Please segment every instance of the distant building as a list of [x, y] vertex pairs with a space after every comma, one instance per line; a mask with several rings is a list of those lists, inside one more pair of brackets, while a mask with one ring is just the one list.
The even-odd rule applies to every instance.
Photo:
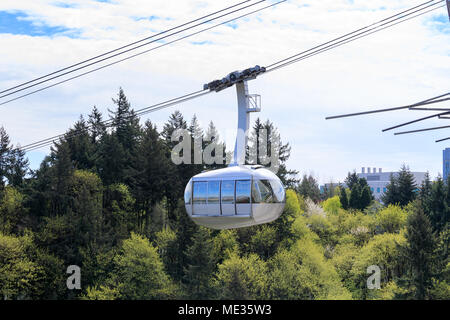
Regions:
[[[387, 185], [389, 185], [391, 173], [394, 177], [398, 175], [398, 172], [383, 172], [381, 168], [377, 169], [378, 168], [372, 168], [368, 167], [367, 170], [363, 167], [360, 173], [357, 174], [359, 178], [364, 178], [366, 179], [371, 190], [376, 200], [380, 200], [382, 196], [386, 191]], [[426, 172], [410, 172], [414, 177], [416, 185], [419, 186], [421, 185], [425, 178]], [[449, 154], [450, 157], [450, 151]]]
[[[365, 178], [375, 199], [381, 202], [381, 198], [387, 190], [388, 183], [389, 185], [391, 173], [394, 177], [398, 176], [398, 172], [383, 172], [381, 168], [376, 168], [366, 167], [361, 168], [361, 173], [357, 173], [358, 178]], [[426, 172], [410, 172], [414, 177], [416, 185], [419, 187], [425, 179]], [[339, 185], [335, 183], [333, 184], [329, 183], [320, 187], [321, 193], [324, 193], [326, 189], [332, 189]], [[448, 168], [450, 169], [450, 149], [449, 147], [447, 157], [448, 155]], [[344, 183], [342, 183], [343, 188], [348, 186]], [[444, 154], [444, 160], [445, 158], [445, 152]], [[448, 171], [450, 174], [450, 170]]]
[[444, 181], [447, 181], [447, 178], [450, 172], [450, 148], [445, 148], [447, 149], [443, 150], [443, 177]]

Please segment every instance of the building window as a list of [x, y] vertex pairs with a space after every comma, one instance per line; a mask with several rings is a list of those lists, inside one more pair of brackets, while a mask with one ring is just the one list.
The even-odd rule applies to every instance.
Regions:
[[387, 190], [387, 188], [383, 188], [383, 192], [386, 192]]
[[377, 193], [380, 193], [380, 188], [377, 188]]
[[372, 192], [374, 192], [374, 188], [372, 187], [370, 188]]

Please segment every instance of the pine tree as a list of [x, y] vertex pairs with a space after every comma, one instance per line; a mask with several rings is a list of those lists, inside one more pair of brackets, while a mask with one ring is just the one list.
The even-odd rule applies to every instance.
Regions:
[[418, 195], [418, 199], [422, 204], [423, 209], [425, 214], [429, 217], [430, 217], [431, 207], [431, 205], [432, 183], [433, 182], [431, 182], [429, 173], [427, 171], [426, 173], [424, 179], [420, 187], [420, 190]]
[[203, 228], [199, 228], [193, 237], [192, 244], [187, 248], [186, 252], [187, 264], [184, 270], [184, 284], [186, 288], [186, 292], [189, 292], [189, 298], [194, 299], [207, 299], [211, 297], [212, 290], [211, 281], [211, 276], [214, 272], [216, 267], [216, 258], [214, 255], [214, 246], [209, 229]]
[[9, 167], [7, 171], [6, 177], [9, 184], [15, 187], [22, 187], [24, 182], [25, 178], [29, 171], [29, 161], [25, 156], [25, 152], [19, 146], [15, 149], [11, 150]]
[[416, 185], [414, 176], [406, 165], [402, 165], [397, 178], [398, 185], [399, 203], [401, 206], [405, 206], [416, 198], [416, 191], [417, 187]]
[[440, 232], [444, 226], [446, 221], [448, 221], [448, 214], [446, 204], [446, 188], [442, 179], [439, 175], [438, 177], [432, 186], [429, 207], [429, 218], [434, 231]]
[[315, 178], [311, 175], [308, 176], [305, 174], [296, 189], [299, 194], [306, 198], [309, 198], [315, 202], [319, 202], [320, 200], [320, 190], [317, 182]]
[[203, 152], [204, 146], [203, 141], [204, 135], [203, 131], [200, 126], [198, 119], [194, 113], [194, 115], [189, 126], [188, 130], [190, 134], [191, 138], [191, 165], [186, 168], [187, 179], [203, 171], [204, 167]]
[[[150, 214], [154, 206], [164, 198], [164, 190], [166, 186], [166, 178], [169, 168], [169, 160], [167, 157], [167, 150], [166, 146], [160, 137], [156, 127], [148, 120], [144, 126], [142, 134], [142, 139], [138, 147], [137, 155], [133, 159], [133, 171], [130, 178], [130, 182], [136, 201], [137, 206], [143, 214], [143, 218], [146, 223], [146, 227], [149, 227], [149, 222]], [[139, 222], [142, 226], [143, 221]]]
[[225, 143], [220, 141], [220, 136], [213, 122], [211, 121], [208, 126], [207, 130], [205, 134], [204, 155], [206, 156], [210, 156], [214, 163], [207, 163], [204, 158], [205, 166], [209, 169], [213, 170], [215, 169], [224, 168], [227, 164], [227, 156]]
[[349, 172], [347, 178], [346, 177], [345, 182], [347, 186], [350, 190], [352, 189], [354, 185], [358, 183], [359, 179], [355, 171], [352, 173]]
[[10, 156], [12, 148], [11, 149], [10, 143], [10, 139], [6, 131], [3, 127], [0, 127], [0, 191], [4, 188], [5, 184], [4, 180], [7, 175], [9, 169], [10, 161]]
[[349, 203], [349, 207], [353, 209], [361, 209], [361, 195], [362, 191], [360, 186], [357, 182], [356, 184], [354, 184], [351, 190], [350, 195]]
[[340, 187], [340, 191], [339, 196], [341, 204], [343, 209], [346, 210], [349, 208], [349, 203], [346, 190], [342, 187]]
[[63, 140], [59, 143], [55, 143], [55, 148], [51, 146], [53, 162], [54, 165], [52, 169], [53, 183], [56, 187], [55, 191], [53, 194], [53, 204], [54, 202], [52, 213], [54, 215], [60, 215], [65, 214], [68, 212], [71, 202], [70, 192], [71, 182], [71, 178], [74, 171], [74, 168], [69, 147], [67, 141]]
[[[169, 167], [166, 178], [166, 183], [165, 194], [167, 201], [169, 219], [174, 222], [178, 219], [175, 216], [175, 211], [178, 205], [178, 201], [182, 196], [186, 185], [190, 178], [191, 178], [189, 164], [183, 164], [175, 165], [171, 160], [171, 153], [173, 149], [179, 142], [176, 141], [172, 142], [172, 136], [175, 131], [179, 129], [183, 130], [187, 130], [187, 124], [182, 115], [179, 111], [175, 111], [169, 118], [168, 122], [165, 124], [161, 134], [167, 148], [167, 157], [169, 160]], [[181, 152], [180, 157], [184, 156]]]
[[409, 269], [408, 281], [413, 291], [413, 295], [415, 299], [422, 300], [428, 298], [428, 292], [432, 284], [432, 272], [434, 260], [433, 253], [435, 249], [436, 245], [430, 222], [426, 215], [424, 213], [421, 204], [416, 205], [413, 213], [409, 215], [407, 222], [406, 237], [407, 243], [403, 250]]
[[369, 206], [372, 201], [372, 195], [369, 186], [365, 186], [362, 190], [361, 192], [360, 205], [360, 209], [363, 210]]
[[394, 174], [391, 173], [390, 177], [390, 181], [387, 185], [386, 187], [386, 191], [381, 198], [383, 202], [386, 206], [390, 204], [394, 204], [395, 205], [399, 204], [400, 200], [399, 191], [398, 181]]
[[75, 168], [80, 169], [88, 170], [94, 167], [93, 158], [93, 145], [92, 145], [87, 124], [82, 115], [80, 119], [75, 123], [74, 128], [69, 130], [65, 135], [70, 150], [71, 158]]
[[121, 87], [117, 99], [112, 99], [117, 108], [114, 112], [110, 110], [112, 118], [113, 130], [109, 137], [104, 137], [102, 144], [102, 148], [100, 152], [101, 156], [100, 173], [101, 177], [106, 179], [105, 183], [109, 184], [114, 183], [130, 183], [130, 176], [133, 170], [132, 166], [133, 160], [137, 155], [137, 151], [140, 138], [141, 129], [139, 123], [139, 119], [136, 115], [126, 97]]
[[296, 170], [288, 170], [286, 164], [287, 161], [290, 157], [291, 148], [289, 143], [283, 144], [278, 130], [273, 123], [268, 120], [263, 124], [258, 117], [256, 121], [249, 139], [246, 158], [246, 163], [259, 164], [268, 167], [276, 173], [285, 186], [293, 188], [298, 181], [295, 177], [298, 173]]
[[90, 115], [89, 116], [88, 120], [89, 130], [91, 138], [91, 143], [95, 145], [95, 144], [100, 142], [101, 137], [105, 134], [106, 134], [106, 126], [103, 122], [102, 115], [100, 111], [98, 110], [96, 106], [94, 106]]

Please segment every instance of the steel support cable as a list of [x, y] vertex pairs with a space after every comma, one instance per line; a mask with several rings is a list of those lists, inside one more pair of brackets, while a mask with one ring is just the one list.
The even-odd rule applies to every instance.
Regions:
[[[407, 12], [413, 10], [413, 9], [424, 5], [433, 1], [430, 1], [423, 4], [407, 10], [403, 12]], [[305, 58], [307, 57], [302, 57], [299, 59], [294, 59], [297, 61], [289, 61], [289, 64], [300, 60]], [[323, 47], [321, 50], [317, 50], [321, 52], [312, 53], [312, 55], [314, 55], [327, 50], [322, 50], [324, 49]], [[431, 7], [429, 6], [426, 7], [421, 9], [409, 14], [409, 15], [412, 14], [422, 10], [426, 8]], [[397, 15], [390, 17], [391, 18], [399, 15], [402, 14], [402, 13], [397, 14]], [[408, 16], [408, 15], [406, 15], [395, 20]], [[412, 18], [410, 18], [402, 21], [400, 21], [403, 22], [410, 19]], [[275, 64], [270, 65], [272, 66], [278, 64], [279, 62]], [[327, 42], [329, 43], [335, 41], [333, 40], [331, 41]], [[411, 17], [414, 18], [420, 15], [415, 15], [417, 16]], [[385, 19], [381, 21], [386, 21], [386, 20], [390, 18]], [[308, 52], [314, 49], [309, 49], [311, 50], [305, 51]], [[272, 71], [275, 69], [273, 68], [269, 70]], [[258, 11], [259, 11], [266, 8], [261, 8], [263, 9], [257, 10]], [[349, 42], [348, 39], [343, 40]], [[340, 39], [344, 37], [346, 37], [345, 36], [338, 38]], [[279, 3], [284, 2], [285, 1], [280, 1]], [[434, 8], [433, 10], [437, 9], [438, 8]], [[426, 12], [433, 11], [431, 10], [430, 10]], [[356, 31], [351, 34], [358, 32]], [[375, 30], [374, 32], [370, 32], [372, 33], [376, 32]], [[278, 4], [278, 3], [274, 4], [274, 5]], [[432, 5], [434, 6], [436, 3]], [[395, 24], [401, 23], [399, 22]], [[442, 114], [446, 114], [448, 113], [444, 113]], [[320, 45], [323, 46], [324, 44]], [[368, 27], [363, 28], [364, 29]], [[333, 45], [336, 46], [336, 44]], [[393, 22], [392, 20], [391, 23]], [[383, 28], [384, 29], [387, 27]], [[361, 37], [363, 36], [358, 36]], [[148, 111], [151, 112], [153, 111]], [[438, 116], [440, 115], [435, 115]], [[272, 4], [271, 6], [273, 6]], [[270, 7], [269, 5], [268, 7]], [[373, 23], [372, 25], [374, 25]], [[370, 31], [369, 29], [368, 31]], [[297, 54], [296, 56], [298, 56]], [[310, 54], [309, 56], [311, 56]]]
[[326, 42], [307, 50], [289, 57], [281, 60], [270, 65], [266, 66], [266, 68], [270, 68], [278, 64], [279, 64], [296, 57], [297, 56], [308, 52], [321, 47], [328, 44], [336, 41], [356, 33], [380, 23], [393, 18], [407, 12], [423, 6], [430, 3], [435, 1], [436, 0], [431, 0], [406, 10], [394, 15], [376, 22], [364, 27], [358, 29], [349, 33]]
[[316, 55], [330, 50], [356, 40], [367, 36], [371, 34], [376, 33], [383, 30], [394, 26], [401, 23], [412, 19], [430, 12], [438, 9], [443, 7], [445, 6], [441, 6], [436, 8], [435, 8], [408, 18], [396, 23], [389, 25], [377, 30], [373, 31], [369, 33], [363, 34], [355, 38], [346, 40], [345, 41], [338, 44], [334, 44], [322, 49], [316, 51], [305, 56], [297, 58], [296, 59], [289, 62], [284, 63], [284, 64], [268, 70], [268, 72], [270, 72], [289, 65], [300, 61], [311, 57]]
[[2, 95], [0, 95], [0, 99], [23, 91], [58, 78], [86, 68], [99, 63], [113, 58], [143, 47], [156, 42], [181, 33], [213, 21], [256, 5], [266, 1], [267, 0], [260, 0], [260, 1], [232, 11], [221, 15], [217, 17], [210, 19], [189, 27], [183, 29], [153, 40], [139, 45], [125, 50], [114, 54], [110, 56], [101, 59], [62, 73], [53, 76], [49, 78], [24, 87]]
[[[285, 59], [281, 60], [266, 67], [267, 69], [266, 73], [268, 73], [297, 62], [340, 46], [372, 34], [394, 26], [425, 14], [443, 7], [446, 6], [445, 4], [420, 13], [409, 18], [409, 16], [440, 3], [444, 1], [441, 0], [423, 8], [409, 13], [403, 16], [382, 24], [378, 26], [359, 33], [359, 31], [369, 28], [368, 26], [334, 39]], [[372, 26], [379, 23], [379, 22], [369, 25]], [[388, 18], [381, 20], [383, 21], [387, 20]], [[340, 39], [343, 40], [336, 41]], [[407, 10], [411, 11], [412, 9]], [[400, 15], [398, 14], [394, 16]]]
[[406, 109], [414, 110], [418, 110], [420, 109], [415, 109], [415, 107], [432, 104], [450, 100], [450, 98], [442, 98], [449, 95], [450, 95], [450, 92], [443, 94], [423, 101], [413, 104], [404, 106], [389, 108], [379, 109], [361, 112], [355, 113], [345, 114], [334, 116], [327, 117], [324, 119], [329, 120], [347, 117], [357, 116], [376, 113], [386, 112], [399, 110]]
[[175, 30], [196, 22], [207, 18], [217, 14], [236, 7], [253, 0], [247, 0], [228, 7], [209, 14], [174, 27], [163, 31], [156, 34], [136, 41], [93, 57], [60, 69], [20, 84], [6, 89], [0, 92], [0, 94], [13, 90], [20, 87], [45, 78], [50, 76], [61, 72], [75, 67], [97, 59], [108, 55], [112, 53], [116, 52], [134, 45], [148, 40]]
[[[175, 105], [179, 103], [186, 102], [190, 100], [198, 98], [212, 92], [201, 90], [188, 94], [147, 107], [134, 111], [134, 114], [130, 116], [130, 117], [143, 115], [169, 107]], [[63, 138], [72, 138], [76, 136], [85, 132], [85, 130], [74, 130], [76, 131], [69, 132], [55, 136], [32, 143], [19, 148], [17, 148], [27, 152], [47, 146], [53, 144], [54, 142]], [[109, 119], [101, 122], [104, 126], [109, 127], [113, 123], [113, 119]], [[93, 128], [92, 124], [91, 126], [86, 126], [86, 130], [89, 130]]]
[[56, 86], [89, 74], [119, 63], [147, 53], [157, 49], [171, 44], [193, 36], [203, 32], [208, 31], [215, 28], [220, 26], [245, 17], [277, 5], [287, 1], [288, 0], [283, 0], [270, 5], [269, 5], [247, 13], [209, 27], [187, 35], [182, 37], [163, 44], [138, 53], [119, 60], [115, 61], [94, 69], [85, 72], [42, 88], [36, 90], [19, 96], [6, 101], [0, 103], [0, 106], [23, 98]]
[[450, 114], [450, 111], [447, 111], [440, 113], [424, 117], [413, 120], [397, 125], [384, 129], [381, 131], [384, 132], [389, 131], [394, 129], [408, 125], [419, 122], [425, 120], [441, 116], [442, 115], [446, 115]]
[[450, 125], [446, 125], [448, 126], [443, 126], [428, 128], [419, 129], [407, 131], [399, 132], [395, 132], [394, 135], [402, 135], [406, 134], [422, 132], [427, 131], [437, 130], [441, 129], [450, 128]]

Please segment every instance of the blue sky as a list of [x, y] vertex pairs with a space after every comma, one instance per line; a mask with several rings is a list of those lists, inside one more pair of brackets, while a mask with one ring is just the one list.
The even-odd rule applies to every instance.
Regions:
[[0, 11], [0, 33], [5, 33], [17, 35], [42, 36], [51, 36], [59, 34], [64, 34], [70, 37], [76, 30], [71, 30], [62, 26], [50, 26], [46, 24], [37, 20], [32, 19], [26, 14], [22, 12], [14, 12]]
[[[270, 74], [249, 83], [251, 93], [261, 94], [263, 105], [259, 118], [272, 120], [279, 128], [283, 141], [291, 143], [292, 151], [289, 166], [303, 173], [313, 173], [322, 182], [342, 180], [348, 171], [365, 167], [382, 167], [384, 171], [397, 170], [404, 162], [416, 171], [429, 171], [435, 177], [441, 170], [441, 156], [446, 144], [434, 144], [435, 139], [450, 135], [448, 131], [430, 132], [419, 135], [393, 136], [391, 132], [381, 133], [382, 128], [428, 114], [402, 112], [330, 121], [325, 121], [326, 116], [413, 103], [446, 92], [450, 68], [450, 25], [445, 8], [432, 13]], [[112, 106], [111, 99], [122, 86], [135, 108], [140, 108], [200, 89], [203, 83], [219, 78], [232, 71], [256, 65], [268, 64], [423, 2], [406, 0], [322, 0], [291, 0], [274, 8], [160, 49], [151, 53], [4, 106], [0, 124], [5, 127], [15, 144], [25, 144], [64, 132], [82, 114], [88, 114], [95, 104], [105, 115]], [[0, 88], [5, 88], [166, 29], [223, 8], [223, 2], [211, 1], [120, 0], [108, 1], [1, 0], [0, 5]], [[171, 112], [178, 108], [189, 119], [196, 114], [204, 127], [212, 120], [229, 146], [233, 144], [236, 123], [235, 94], [232, 89], [147, 116], [161, 128]], [[29, 153], [32, 166], [36, 168], [48, 150]], [[431, 120], [404, 129], [443, 125], [443, 120]]]

